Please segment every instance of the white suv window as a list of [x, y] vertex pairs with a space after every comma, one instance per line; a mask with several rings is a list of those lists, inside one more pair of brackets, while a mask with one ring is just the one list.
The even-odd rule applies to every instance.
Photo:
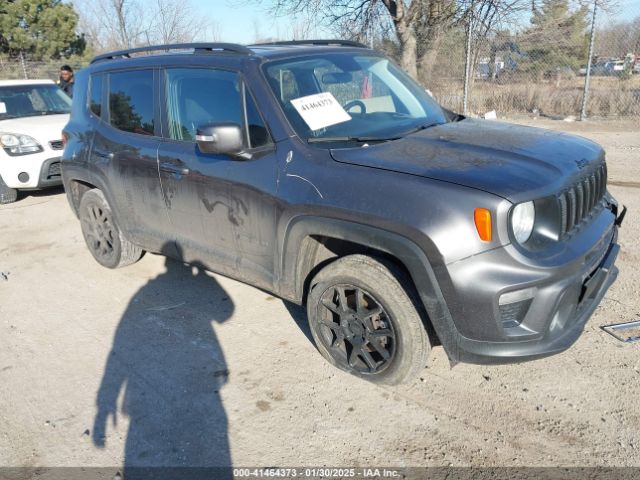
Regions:
[[22, 85], [4, 86], [0, 87], [0, 119], [47, 115], [48, 114], [66, 114], [70, 113], [71, 107], [71, 99], [55, 85], [51, 84], [41, 84], [39, 85]]

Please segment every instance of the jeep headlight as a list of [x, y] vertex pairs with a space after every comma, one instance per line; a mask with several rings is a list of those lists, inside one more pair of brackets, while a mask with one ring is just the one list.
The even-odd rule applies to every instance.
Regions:
[[14, 156], [35, 153], [43, 151], [42, 147], [33, 137], [26, 135], [7, 133], [0, 133], [0, 143], [7, 154]]
[[515, 205], [512, 210], [511, 217], [511, 228], [516, 241], [520, 244], [525, 243], [530, 237], [533, 231], [535, 220], [535, 207], [533, 201], [529, 201]]

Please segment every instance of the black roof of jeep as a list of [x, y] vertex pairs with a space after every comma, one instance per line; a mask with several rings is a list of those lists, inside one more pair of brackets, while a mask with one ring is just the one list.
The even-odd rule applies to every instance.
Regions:
[[96, 56], [92, 59], [91, 64], [112, 60], [126, 58], [132, 58], [132, 55], [147, 54], [142, 56], [146, 57], [151, 55], [186, 54], [246, 56], [255, 56], [264, 58], [285, 57], [294, 54], [316, 53], [320, 50], [327, 51], [334, 51], [348, 47], [360, 49], [368, 49], [369, 47], [361, 43], [347, 40], [301, 40], [299, 41], [281, 41], [248, 45], [243, 45], [231, 43], [185, 43], [148, 46], [110, 52]]

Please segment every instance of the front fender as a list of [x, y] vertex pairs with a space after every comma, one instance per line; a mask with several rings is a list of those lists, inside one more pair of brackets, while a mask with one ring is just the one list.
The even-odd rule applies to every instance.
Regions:
[[[389, 254], [400, 262], [410, 274], [429, 319], [449, 357], [454, 360], [458, 358], [457, 351], [460, 336], [455, 326], [443, 296], [434, 268], [424, 252], [410, 239], [389, 231], [353, 222], [313, 216], [299, 216], [290, 221], [282, 238], [279, 271], [279, 294], [283, 297], [302, 304], [306, 277], [304, 265], [307, 253], [303, 247], [305, 238], [312, 236], [322, 236], [351, 242]], [[437, 269], [445, 269], [443, 265]]]

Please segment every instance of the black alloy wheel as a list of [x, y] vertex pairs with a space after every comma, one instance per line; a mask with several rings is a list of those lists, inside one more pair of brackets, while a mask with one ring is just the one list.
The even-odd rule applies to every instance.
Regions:
[[322, 326], [321, 339], [339, 366], [346, 370], [354, 370], [363, 375], [380, 373], [393, 361], [397, 342], [395, 328], [392, 321], [381, 304], [372, 294], [357, 286], [345, 284], [329, 287], [322, 295], [318, 308], [322, 310], [318, 315]]

